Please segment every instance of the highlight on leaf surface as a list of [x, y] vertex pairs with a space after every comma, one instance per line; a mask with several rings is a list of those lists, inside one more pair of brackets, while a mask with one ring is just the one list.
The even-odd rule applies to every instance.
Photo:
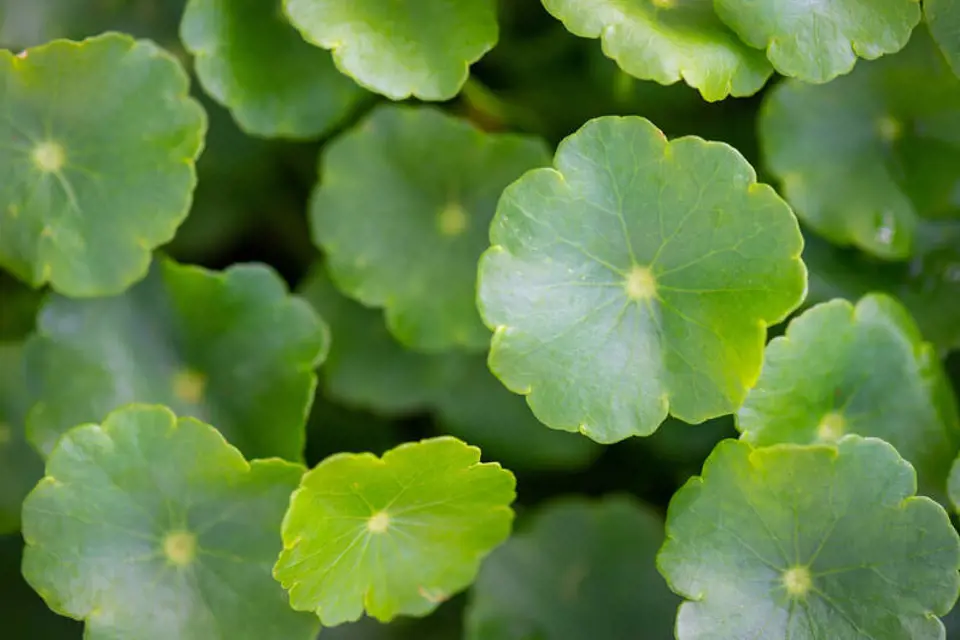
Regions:
[[960, 3], [956, 0], [924, 0], [923, 5], [924, 17], [933, 38], [955, 74], [960, 76]]
[[466, 122], [429, 107], [384, 106], [378, 108], [356, 128], [328, 145], [321, 160], [320, 182], [312, 197], [311, 218], [314, 241], [326, 252], [329, 274], [340, 290], [367, 306], [384, 307], [388, 329], [403, 345], [426, 352], [455, 348], [477, 351], [487, 348], [490, 337], [476, 310], [476, 262], [488, 244], [487, 233], [501, 191], [526, 171], [549, 162], [545, 145], [537, 139], [509, 134], [487, 134]]
[[281, 547], [277, 534], [290, 495], [304, 471], [302, 466], [275, 459], [249, 462], [212, 427], [187, 417], [179, 419], [169, 410], [160, 406], [132, 405], [111, 414], [102, 424], [79, 425], [65, 434], [47, 460], [46, 476], [26, 499], [23, 513], [24, 577], [55, 612], [86, 622], [85, 637], [92, 640], [120, 638], [204, 640], [223, 637], [313, 639], [318, 629], [315, 618], [289, 610], [284, 593], [270, 576], [270, 567]]
[[457, 94], [469, 75], [469, 66], [478, 60], [497, 43], [498, 35], [495, 0], [420, 0], [415, 3], [385, 3], [380, 0], [284, 0], [284, 9], [291, 22], [309, 43], [332, 51], [337, 66], [363, 86], [396, 101], [413, 97], [423, 100], [448, 100]]
[[22, 501], [43, 474], [43, 463], [26, 440], [24, 428], [28, 403], [22, 367], [22, 345], [18, 343], [0, 343], [0, 534], [17, 531], [20, 526]]
[[49, 282], [53, 289], [68, 296], [83, 297], [117, 294], [146, 274], [152, 249], [170, 240], [188, 212], [196, 182], [194, 164], [202, 149], [207, 121], [201, 106], [188, 96], [188, 76], [176, 60], [151, 43], [112, 33], [78, 42], [57, 40], [18, 55], [0, 49], [0, 140], [0, 174], [5, 178], [0, 198], [0, 264], [35, 287]]
[[960, 79], [952, 73], [922, 28], [903, 52], [859, 65], [851, 74], [820, 87], [789, 80], [778, 85], [766, 96], [759, 123], [760, 141], [770, 171], [781, 180], [785, 196], [802, 220], [834, 243], [852, 244], [881, 258], [905, 259], [914, 251], [916, 228], [921, 218], [955, 217], [960, 211], [954, 188], [960, 176], [960, 142], [955, 134], [960, 126]]
[[507, 542], [485, 560], [471, 593], [466, 613], [465, 640], [582, 640], [586, 638], [621, 638], [642, 637], [649, 640], [672, 640], [675, 612], [680, 600], [670, 592], [655, 566], [655, 557], [663, 539], [663, 520], [632, 498], [613, 496], [598, 500], [561, 498], [543, 507]]
[[326, 325], [305, 302], [289, 295], [281, 278], [270, 268], [260, 265], [236, 265], [221, 273], [159, 259], [145, 280], [118, 297], [79, 301], [53, 296], [40, 311], [37, 334], [27, 342], [25, 360], [27, 380], [34, 404], [27, 418], [29, 439], [42, 453], [49, 453], [57, 437], [79, 421], [93, 421], [129, 402], [162, 403], [181, 413], [214, 423], [229, 441], [250, 457], [276, 456], [299, 462], [303, 455], [305, 422], [316, 384], [315, 368], [323, 361], [329, 339]]
[[804, 0], [712, 0], [719, 17], [749, 45], [763, 50], [778, 73], [811, 83], [825, 83], [852, 70], [858, 57], [870, 60], [899, 51], [906, 45], [921, 16], [919, 3], [914, 0], [838, 0], [813, 6]]
[[526, 395], [534, 414], [549, 427], [582, 433], [604, 444], [654, 432], [669, 413], [693, 423], [735, 411], [760, 372], [767, 325], [781, 321], [804, 297], [806, 274], [800, 256], [803, 240], [789, 207], [767, 186], [758, 184], [753, 170], [736, 149], [690, 136], [669, 142], [650, 122], [638, 117], [604, 117], [591, 121], [559, 145], [554, 168], [529, 172], [505, 190], [491, 228], [491, 247], [482, 257], [479, 270], [479, 307], [486, 323], [495, 330], [489, 361], [492, 370], [510, 390]]
[[674, 591], [688, 599], [679, 609], [676, 629], [678, 639], [806, 638], [905, 640], [944, 638], [944, 628], [938, 617], [949, 612], [960, 588], [960, 540], [942, 507], [927, 497], [917, 497], [914, 469], [885, 441], [848, 434], [833, 445], [784, 444], [755, 449], [745, 441], [723, 440], [705, 462], [702, 477], [691, 478], [671, 500], [667, 515], [666, 540], [658, 557], [658, 567]]
[[514, 476], [495, 463], [480, 463], [480, 450], [451, 437], [439, 437], [401, 445], [378, 457], [371, 454], [334, 454], [307, 473], [294, 493], [282, 526], [283, 548], [273, 574], [290, 593], [290, 604], [298, 611], [314, 611], [326, 627], [358, 619], [364, 613], [385, 622], [398, 615], [425, 616], [434, 610], [441, 602], [469, 585], [475, 579], [481, 559], [509, 536], [513, 513], [509, 506], [516, 496]]
[[924, 341], [910, 315], [895, 299], [882, 294], [870, 294], [854, 305], [845, 300], [835, 300], [814, 306], [789, 323], [785, 336], [775, 338], [767, 346], [762, 373], [737, 415], [737, 425], [747, 443], [762, 446], [783, 442], [806, 443], [832, 443], [849, 433], [885, 439], [918, 470], [923, 492], [943, 496], [949, 468], [960, 447], [960, 426], [955, 399], [934, 347]]
[[182, 42], [195, 57], [196, 73], [205, 90], [219, 102], [229, 108], [240, 126], [251, 135], [297, 138], [308, 138], [321, 135], [339, 124], [365, 94], [353, 81], [336, 70], [330, 54], [306, 43], [285, 19], [278, 0], [190, 0], [186, 7], [180, 30]]
[[760, 90], [773, 71], [762, 52], [746, 45], [718, 18], [710, 2], [689, 2], [673, 0], [635, 0], [625, 3], [620, 0], [602, 0], [591, 2], [579, 0], [542, 0], [546, 10], [562, 21], [568, 30], [581, 37], [601, 38], [604, 53], [632, 76], [668, 85], [682, 80], [699, 91], [705, 100], [716, 101], [729, 96], [749, 96]]

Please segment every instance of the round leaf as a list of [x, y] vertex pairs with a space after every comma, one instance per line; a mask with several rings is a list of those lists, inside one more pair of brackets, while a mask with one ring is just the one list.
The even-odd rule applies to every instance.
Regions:
[[924, 0], [923, 9], [927, 24], [934, 39], [956, 75], [960, 75], [960, 3], [956, 0]]
[[490, 353], [490, 368], [514, 392], [525, 394], [537, 418], [554, 429], [578, 430], [601, 443], [654, 432], [669, 413], [694, 424], [736, 410], [760, 372], [766, 325], [779, 322], [802, 301], [806, 272], [799, 258], [803, 240], [791, 211], [768, 186], [756, 184], [754, 170], [729, 146], [688, 136], [669, 142], [650, 122], [638, 117], [605, 117], [591, 121], [559, 146], [554, 168], [531, 171], [504, 192], [490, 233], [493, 246], [480, 262], [480, 307], [488, 326], [496, 329]]
[[762, 374], [738, 413], [737, 422], [745, 441], [762, 446], [783, 442], [806, 443], [833, 442], [848, 433], [879, 437], [890, 443], [918, 469], [922, 486], [936, 494], [942, 494], [949, 467], [960, 447], [960, 424], [956, 404], [938, 357], [932, 346], [924, 341], [908, 312], [891, 297], [874, 293], [862, 299], [855, 306], [845, 300], [836, 300], [815, 306], [791, 322], [785, 336], [775, 338], [766, 349]]
[[604, 53], [616, 61], [623, 70], [635, 77], [669, 85], [682, 79], [709, 101], [721, 100], [729, 95], [746, 96], [757, 92], [771, 75], [772, 68], [761, 52], [743, 44], [735, 34], [719, 20], [709, 2], [679, 2], [675, 0], [602, 0], [591, 2], [579, 0], [543, 0], [543, 5], [575, 35], [590, 38], [602, 38]]
[[472, 592], [466, 615], [466, 640], [582, 640], [586, 638], [644, 638], [648, 640], [672, 640], [674, 616], [679, 601], [665, 586], [655, 567], [655, 555], [663, 539], [663, 521], [630, 498], [614, 497], [595, 502], [567, 500], [553, 503], [539, 511], [522, 533], [517, 533], [485, 561]]
[[911, 255], [918, 217], [948, 217], [960, 212], [955, 194], [960, 169], [960, 80], [950, 71], [924, 32], [920, 32], [902, 53], [858, 66], [853, 73], [821, 87], [790, 80], [775, 87], [765, 99], [759, 126], [764, 154], [771, 171], [782, 180], [784, 195], [805, 222], [836, 244], [853, 244], [880, 257], [898, 259]]
[[164, 407], [130, 406], [110, 415], [101, 425], [87, 424], [71, 430], [61, 439], [47, 461], [46, 475], [26, 500], [23, 516], [24, 554], [23, 575], [54, 611], [86, 622], [85, 638], [92, 640], [115, 638], [206, 640], [213, 638], [267, 638], [312, 639], [318, 630], [315, 619], [289, 610], [284, 593], [270, 577], [270, 565], [281, 548], [277, 533], [289, 497], [303, 473], [303, 467], [276, 459], [247, 462], [214, 428], [191, 419], [179, 419]]
[[412, 96], [425, 100], [447, 100], [455, 96], [468, 77], [470, 64], [477, 61], [497, 42], [498, 32], [494, 0], [419, 0], [416, 4], [385, 2], [381, 0], [284, 0], [284, 8], [290, 20], [308, 42], [332, 51], [337, 66], [363, 86], [397, 101]]
[[405, 346], [434, 351], [457, 347], [474, 350], [486, 349], [490, 338], [477, 313], [475, 299], [476, 263], [486, 245], [489, 225], [501, 190], [525, 171], [548, 162], [543, 144], [535, 139], [505, 134], [487, 134], [434, 108], [380, 107], [362, 124], [327, 147], [322, 160], [320, 184], [314, 194], [311, 212], [314, 238], [327, 254], [330, 275], [340, 290], [368, 306], [385, 307], [387, 327]]
[[714, 0], [714, 7], [721, 19], [750, 46], [765, 50], [768, 58], [779, 73], [813, 83], [825, 83], [852, 70], [858, 57], [870, 60], [898, 51], [906, 45], [921, 16], [917, 0], [836, 0], [814, 6], [803, 0]]
[[300, 461], [304, 444], [304, 426], [316, 383], [315, 369], [324, 356], [328, 340], [327, 329], [308, 304], [287, 294], [284, 284], [272, 270], [258, 265], [239, 265], [220, 273], [163, 260], [155, 264], [148, 278], [119, 297], [82, 301], [53, 296], [41, 311], [37, 335], [27, 342], [25, 358], [28, 383], [36, 402], [28, 416], [28, 437], [38, 449], [47, 454], [60, 434], [79, 422], [98, 420], [117, 407], [132, 402], [163, 403], [178, 411], [216, 424], [229, 441], [250, 457], [280, 457]]
[[960, 541], [944, 509], [927, 497], [915, 497], [916, 481], [913, 468], [882, 440], [849, 435], [835, 446], [786, 444], [757, 449], [742, 441], [725, 440], [704, 463], [703, 476], [691, 479], [671, 500], [666, 523], [667, 539], [658, 557], [658, 566], [674, 590], [689, 600], [680, 607], [677, 623], [678, 640], [751, 638], [915, 640], [943, 638], [944, 630], [937, 616], [949, 612], [960, 588]]
[[43, 475], [43, 463], [26, 440], [24, 432], [24, 419], [27, 409], [27, 394], [22, 371], [22, 347], [18, 344], [0, 344], [0, 534], [19, 530], [22, 502], [29, 491]]
[[508, 537], [514, 512], [509, 507], [515, 496], [513, 475], [494, 463], [479, 463], [480, 450], [448, 436], [404, 444], [385, 453], [381, 459], [371, 454], [335, 454], [307, 473], [292, 498], [282, 529], [284, 548], [274, 569], [274, 575], [290, 593], [290, 603], [295, 610], [316, 612], [326, 627], [358, 619], [364, 611], [383, 622], [400, 615], [426, 616], [444, 599], [469, 585], [476, 576], [481, 558]]
[[190, 0], [186, 8], [180, 30], [182, 42], [196, 58], [195, 66], [198, 78], [208, 93], [231, 110], [241, 128], [252, 135], [309, 138], [327, 132], [344, 118], [363, 95], [359, 87], [335, 68], [330, 54], [306, 43], [284, 18], [278, 0]]
[[49, 282], [55, 290], [71, 296], [94, 296], [118, 293], [146, 274], [152, 249], [170, 240], [188, 212], [196, 181], [194, 163], [202, 147], [206, 121], [202, 108], [188, 96], [188, 78], [176, 60], [150, 43], [114, 33], [79, 42], [55, 41], [16, 56], [0, 50], [0, 100], [3, 116], [0, 126], [0, 175], [4, 175], [4, 187], [0, 195], [0, 264], [36, 287]]

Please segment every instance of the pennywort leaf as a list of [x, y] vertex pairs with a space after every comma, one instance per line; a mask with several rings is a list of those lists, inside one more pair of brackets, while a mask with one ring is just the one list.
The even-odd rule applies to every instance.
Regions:
[[924, 17], [934, 39], [956, 75], [960, 75], [960, 3], [955, 0], [924, 0], [923, 5]]
[[17, 55], [0, 50], [0, 140], [0, 174], [5, 177], [0, 197], [0, 264], [35, 287], [49, 282], [54, 289], [70, 297], [117, 294], [147, 273], [152, 249], [170, 240], [189, 210], [196, 181], [194, 163], [201, 150], [206, 127], [204, 111], [188, 94], [188, 77], [176, 60], [150, 42], [110, 33], [80, 42], [58, 40]]
[[552, 428], [581, 432], [601, 443], [652, 433], [669, 413], [691, 423], [735, 411], [760, 372], [766, 325], [781, 321], [803, 298], [806, 275], [800, 256], [802, 241], [796, 220], [785, 203], [767, 186], [758, 184], [752, 167], [731, 147], [689, 136], [668, 142], [661, 132], [641, 117], [603, 117], [590, 122], [560, 145], [553, 169], [532, 170], [504, 191], [490, 233], [492, 245], [480, 263], [479, 305], [486, 323], [496, 331], [490, 352], [490, 368], [512, 391], [526, 395], [536, 417]]
[[748, 637], [852, 640], [869, 636], [877, 640], [911, 640], [944, 638], [944, 628], [937, 616], [948, 613], [960, 588], [960, 541], [943, 508], [927, 497], [915, 497], [916, 480], [913, 468], [882, 440], [849, 435], [834, 445], [778, 445], [755, 449], [743, 441], [726, 440], [719, 445], [704, 464], [703, 475], [690, 480], [671, 500], [666, 522], [667, 539], [658, 556], [659, 569], [676, 592], [688, 599], [678, 611], [677, 639], [739, 639]]
[[480, 463], [480, 450], [451, 437], [440, 437], [397, 446], [379, 458], [371, 454], [334, 454], [307, 473], [293, 497], [282, 527], [284, 547], [273, 574], [290, 593], [290, 604], [298, 611], [314, 611], [326, 627], [358, 619], [363, 612], [384, 622], [398, 615], [426, 616], [445, 599], [469, 585], [476, 576], [481, 558], [509, 536], [513, 513], [509, 506], [515, 496], [513, 475], [494, 463]]
[[47, 460], [46, 475], [26, 500], [23, 513], [24, 577], [56, 612], [86, 622], [85, 638], [92, 640], [119, 638], [206, 640], [213, 638], [281, 638], [311, 640], [318, 630], [315, 618], [289, 610], [283, 591], [270, 576], [270, 565], [282, 546], [276, 533], [288, 501], [304, 470], [301, 466], [276, 459], [249, 462], [212, 427], [192, 419], [177, 419], [168, 409], [157, 406], [128, 406], [110, 415], [103, 423], [78, 426], [65, 434]]
[[80, 301], [53, 296], [41, 310], [37, 334], [27, 342], [25, 367], [34, 404], [27, 418], [29, 438], [38, 449], [48, 454], [57, 438], [79, 420], [92, 421], [130, 402], [168, 404], [180, 413], [215, 423], [231, 443], [250, 456], [274, 456], [300, 461], [304, 444], [304, 425], [317, 380], [314, 371], [325, 355], [328, 339], [326, 327], [306, 302], [289, 296], [278, 274], [261, 265], [237, 265], [221, 273], [160, 259], [143, 282], [119, 297]]

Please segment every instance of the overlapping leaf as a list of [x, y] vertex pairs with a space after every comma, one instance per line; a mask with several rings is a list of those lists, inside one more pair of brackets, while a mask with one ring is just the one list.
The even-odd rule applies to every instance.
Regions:
[[144, 276], [148, 268], [151, 249], [171, 239], [188, 212], [196, 180], [194, 162], [201, 151], [206, 124], [202, 108], [187, 96], [188, 78], [176, 60], [150, 43], [113, 33], [79, 42], [55, 41], [17, 55], [0, 50], [0, 140], [0, 175], [5, 176], [0, 196], [0, 264], [34, 286], [49, 282], [54, 289], [70, 296], [90, 296], [117, 293]]
[[770, 170], [781, 180], [786, 198], [805, 222], [835, 243], [852, 244], [883, 258], [904, 259], [914, 250], [916, 228], [920, 217], [937, 218], [956, 215], [960, 210], [955, 192], [960, 170], [960, 80], [949, 69], [924, 31], [918, 31], [910, 44], [902, 53], [859, 65], [853, 73], [821, 87], [788, 80], [772, 90], [766, 99], [760, 121], [761, 141]]
[[812, 5], [804, 0], [714, 0], [714, 6], [721, 19], [749, 45], [766, 51], [768, 59], [779, 73], [813, 83], [824, 83], [850, 71], [858, 58], [872, 59], [899, 51], [905, 46], [920, 18], [919, 4], [913, 0], [840, 0]]
[[358, 619], [363, 612], [384, 622], [398, 615], [424, 616], [432, 611], [446, 598], [469, 585], [476, 576], [481, 558], [508, 537], [513, 514], [509, 506], [515, 496], [513, 475], [494, 463], [480, 463], [480, 450], [449, 436], [400, 445], [380, 458], [370, 454], [335, 454], [307, 473], [294, 495], [282, 527], [284, 549], [274, 569], [274, 575], [290, 593], [290, 604], [298, 611], [314, 611], [327, 627]]
[[770, 188], [756, 183], [751, 166], [730, 146], [689, 137], [670, 142], [645, 119], [604, 117], [590, 122], [559, 146], [554, 168], [532, 171], [505, 190], [491, 232], [492, 247], [480, 262], [480, 308], [488, 325], [496, 330], [490, 354], [490, 367], [510, 390], [525, 394], [539, 420], [556, 429], [579, 430], [602, 443], [653, 432], [669, 413], [694, 423], [735, 410], [759, 374], [766, 326], [779, 321], [800, 303], [805, 289], [805, 271], [799, 256], [803, 244], [794, 216]]
[[952, 68], [955, 74], [960, 75], [960, 3], [955, 0], [924, 0], [923, 5], [924, 15], [928, 26], [933, 37]]
[[323, 156], [320, 183], [314, 194], [311, 213], [315, 240], [327, 253], [329, 273], [340, 289], [367, 306], [384, 307], [388, 328], [403, 344], [422, 350], [439, 350], [454, 347], [476, 350], [486, 348], [490, 338], [475, 309], [476, 262], [487, 244], [487, 230], [502, 189], [528, 169], [546, 164], [548, 157], [541, 141], [508, 134], [487, 134], [434, 108], [379, 107], [366, 121], [328, 146]]
[[412, 96], [425, 100], [446, 100], [454, 97], [468, 77], [470, 64], [478, 60], [496, 43], [498, 35], [494, 0], [421, 0], [416, 3], [385, 3], [379, 0], [284, 0], [284, 8], [291, 22], [308, 42], [333, 51], [337, 66], [364, 86], [397, 101]]
[[854, 305], [842, 299], [814, 306], [790, 323], [785, 336], [776, 338], [767, 346], [762, 374], [736, 416], [745, 441], [761, 446], [783, 442], [805, 443], [832, 442], [849, 433], [883, 438], [918, 469], [925, 490], [942, 496], [949, 467], [960, 447], [960, 423], [955, 400], [935, 350], [924, 341], [908, 312], [892, 298], [873, 293]]
[[151, 406], [130, 406], [110, 415], [101, 425], [82, 425], [65, 434], [47, 460], [46, 475], [24, 504], [23, 533], [26, 544], [22, 574], [54, 611], [86, 622], [85, 637], [91, 640], [122, 638], [203, 640], [222, 638], [311, 640], [317, 632], [316, 618], [290, 611], [283, 591], [270, 576], [270, 566], [280, 549], [277, 531], [289, 498], [304, 470], [302, 466], [275, 459], [249, 462], [212, 427], [191, 419], [177, 419], [167, 408]]
[[359, 87], [335, 68], [330, 54], [306, 43], [288, 23], [281, 12], [279, 0], [189, 0], [181, 26], [181, 39], [196, 58], [196, 73], [207, 92], [230, 109], [243, 129], [253, 135], [307, 138], [322, 134], [340, 122], [363, 95]]
[[773, 71], [762, 53], [746, 45], [727, 27], [721, 22], [708, 2], [686, 2], [674, 0], [636, 0], [624, 3], [620, 0], [603, 0], [585, 3], [579, 0], [543, 0], [544, 6], [574, 34], [589, 38], [602, 38], [604, 52], [631, 75], [665, 84], [672, 84], [682, 79], [689, 85], [698, 89], [707, 101], [721, 100], [729, 95], [742, 96], [755, 94], [764, 84]]
[[521, 533], [516, 534], [485, 561], [472, 592], [465, 619], [467, 640], [581, 640], [585, 638], [627, 638], [640, 636], [649, 640], [671, 640], [678, 599], [667, 589], [653, 562], [664, 536], [661, 519], [630, 499], [615, 497], [596, 502], [563, 500], [544, 507]]
[[927, 497], [917, 497], [914, 469], [882, 440], [848, 435], [834, 446], [785, 444], [755, 449], [743, 441], [722, 441], [704, 465], [703, 476], [691, 479], [672, 499], [667, 516], [667, 539], [658, 557], [658, 566], [674, 590], [688, 599], [679, 610], [676, 630], [679, 640], [763, 638], [912, 640], [944, 638], [944, 629], [938, 617], [951, 610], [960, 588], [960, 541], [944, 509]]
[[27, 408], [27, 396], [23, 376], [21, 345], [16, 343], [0, 343], [0, 534], [16, 531], [19, 527], [22, 501], [29, 491], [43, 475], [43, 464], [39, 457], [26, 441], [24, 427]]
[[34, 445], [47, 454], [58, 436], [78, 422], [98, 420], [117, 407], [130, 402], [164, 403], [175, 408], [178, 412], [215, 423], [229, 441], [250, 457], [276, 456], [300, 461], [304, 443], [304, 425], [316, 382], [314, 370], [324, 356], [328, 340], [326, 327], [307, 304], [288, 295], [281, 279], [270, 269], [257, 265], [239, 265], [220, 273], [163, 260], [156, 263], [147, 279], [119, 297], [85, 301], [54, 297], [42, 309], [37, 335], [28, 342], [25, 356], [29, 387], [36, 402], [28, 417], [28, 434]]

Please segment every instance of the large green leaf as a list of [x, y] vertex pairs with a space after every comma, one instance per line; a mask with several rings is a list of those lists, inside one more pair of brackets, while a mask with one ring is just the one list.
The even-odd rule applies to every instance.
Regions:
[[43, 475], [42, 461], [26, 440], [24, 428], [28, 402], [22, 367], [22, 346], [16, 343], [0, 343], [0, 534], [16, 531], [19, 527], [22, 501], [30, 490]]
[[527, 170], [549, 162], [543, 143], [535, 139], [506, 134], [486, 134], [468, 123], [429, 107], [414, 108], [391, 106], [378, 108], [359, 126], [334, 142], [325, 150], [320, 171], [322, 178], [313, 198], [311, 215], [315, 240], [326, 251], [330, 275], [341, 290], [368, 306], [384, 307], [389, 329], [403, 344], [426, 351], [456, 347], [479, 350], [487, 347], [490, 337], [477, 314], [475, 300], [476, 263], [487, 243], [487, 233], [501, 190]]
[[833, 640], [931, 640], [944, 638], [943, 626], [936, 616], [949, 612], [960, 588], [960, 540], [943, 508], [928, 498], [915, 496], [916, 478], [912, 467], [883, 440], [847, 435], [834, 446], [785, 444], [756, 449], [743, 441], [726, 440], [719, 445], [705, 463], [702, 476], [691, 479], [671, 500], [666, 523], [667, 539], [658, 557], [658, 566], [674, 590], [688, 599], [680, 608], [677, 623], [678, 640], [740, 640], [747, 638], [810, 640], [826, 638]]
[[58, 436], [78, 422], [98, 420], [117, 407], [132, 402], [163, 403], [180, 412], [216, 424], [229, 441], [250, 457], [276, 456], [300, 461], [304, 444], [304, 425], [316, 382], [315, 367], [322, 361], [328, 340], [327, 328], [307, 304], [288, 295], [282, 281], [271, 269], [258, 265], [238, 265], [221, 273], [159, 260], [145, 280], [119, 297], [80, 301], [55, 296], [42, 308], [37, 335], [27, 343], [25, 358], [29, 386], [35, 403], [28, 416], [28, 434], [35, 447], [48, 454]]
[[721, 19], [751, 46], [765, 50], [768, 58], [779, 73], [813, 83], [825, 83], [840, 75], [850, 72], [858, 58], [872, 59], [898, 51], [904, 47], [921, 16], [919, 3], [914, 0], [838, 0], [812, 5], [805, 0], [713, 0], [714, 6]]
[[934, 39], [956, 75], [960, 75], [960, 3], [956, 0], [924, 0], [923, 7], [926, 22]]
[[759, 124], [764, 154], [770, 170], [782, 181], [784, 194], [804, 221], [836, 244], [852, 244], [883, 258], [903, 259], [912, 254], [919, 217], [942, 217], [960, 214], [960, 203], [956, 196], [960, 170], [960, 80], [951, 72], [923, 29], [902, 53], [858, 66], [852, 74], [819, 87], [792, 80], [780, 84], [766, 96]]
[[0, 193], [0, 264], [36, 287], [49, 282], [54, 289], [70, 296], [93, 296], [118, 293], [146, 274], [152, 249], [170, 240], [188, 212], [196, 180], [194, 163], [202, 147], [206, 121], [202, 108], [187, 95], [189, 79], [176, 60], [150, 43], [114, 33], [79, 42], [55, 41], [17, 55], [0, 50], [0, 140], [0, 174], [5, 178]]
[[85, 638], [91, 640], [120, 638], [198, 640], [217, 638], [311, 640], [317, 631], [316, 620], [289, 610], [282, 590], [270, 577], [270, 567], [281, 547], [277, 532], [289, 497], [304, 471], [302, 466], [275, 459], [249, 462], [213, 428], [190, 418], [179, 419], [164, 406], [128, 406], [110, 415], [101, 425], [84, 424], [67, 432], [47, 460], [46, 475], [24, 502], [23, 535], [26, 542], [22, 574], [54, 611], [86, 622]]
[[691, 86], [697, 88], [707, 101], [721, 100], [729, 95], [742, 96], [754, 94], [762, 87], [773, 70], [762, 53], [744, 44], [716, 15], [710, 3], [702, 1], [692, 2], [673, 0], [596, 0], [590, 3], [579, 0], [543, 0], [544, 6], [572, 32], [580, 37], [601, 38], [605, 54], [614, 59], [623, 70], [636, 77], [670, 85], [682, 79]]
[[775, 338], [766, 349], [762, 374], [738, 413], [737, 422], [745, 441], [761, 446], [782, 442], [806, 443], [833, 442], [849, 432], [884, 439], [917, 468], [923, 489], [943, 496], [948, 469], [960, 447], [960, 426], [955, 399], [933, 345], [925, 343], [909, 313], [891, 297], [873, 293], [853, 305], [845, 300], [835, 300], [815, 306], [791, 322], [785, 336]]
[[612, 496], [601, 501], [561, 500], [542, 508], [523, 530], [490, 555], [484, 563], [472, 592], [466, 615], [466, 640], [566, 640], [643, 638], [647, 640], [672, 640], [677, 598], [667, 588], [655, 567], [655, 555], [664, 537], [662, 520], [632, 499]]
[[412, 96], [425, 100], [446, 100], [455, 96], [468, 77], [470, 64], [478, 60], [496, 43], [498, 35], [494, 0], [420, 0], [414, 3], [377, 0], [284, 0], [284, 8], [291, 22], [308, 42], [333, 51], [337, 66], [364, 86], [397, 101]]
[[290, 593], [290, 605], [298, 611], [314, 611], [327, 627], [358, 619], [364, 611], [383, 622], [400, 615], [426, 616], [450, 595], [468, 586], [475, 578], [482, 557], [508, 537], [513, 516], [509, 505], [515, 497], [513, 475], [494, 463], [479, 463], [480, 450], [448, 436], [400, 445], [379, 458], [371, 454], [335, 454], [304, 475], [300, 488], [294, 492], [282, 529], [284, 547], [273, 574]]
[[732, 147], [687, 136], [670, 142], [650, 122], [638, 117], [606, 117], [591, 121], [559, 146], [554, 168], [532, 171], [505, 190], [490, 232], [493, 246], [480, 262], [480, 308], [487, 324], [495, 330], [489, 365], [509, 389], [525, 395], [538, 419], [555, 429], [578, 430], [602, 443], [653, 433], [669, 413], [691, 423], [735, 411], [759, 374], [767, 325], [778, 322], [800, 303], [805, 289], [805, 269], [799, 258], [803, 241], [791, 210], [768, 186], [757, 184], [751, 166]]
[[206, 91], [219, 102], [230, 108], [239, 125], [250, 134], [299, 138], [316, 136], [329, 130], [340, 122], [363, 95], [359, 87], [335, 68], [330, 54], [307, 44], [287, 22], [281, 11], [281, 0], [189, 0], [181, 26], [181, 37], [185, 45], [196, 57], [196, 72]]

